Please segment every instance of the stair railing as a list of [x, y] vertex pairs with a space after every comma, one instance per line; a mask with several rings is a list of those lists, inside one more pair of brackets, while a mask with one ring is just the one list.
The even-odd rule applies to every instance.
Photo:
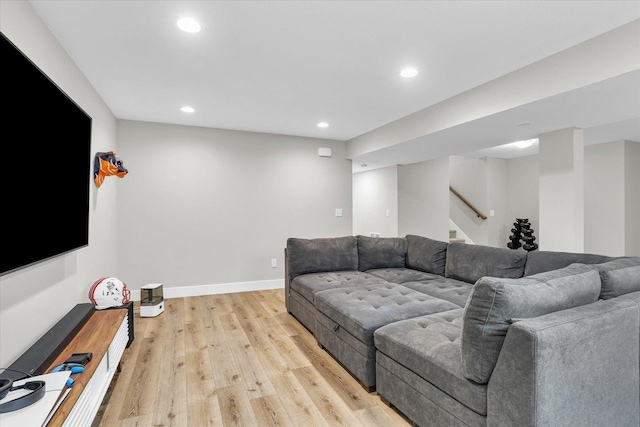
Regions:
[[466, 205], [479, 217], [484, 220], [486, 220], [487, 216], [483, 214], [472, 204], [457, 191], [453, 188], [454, 187], [449, 186], [450, 191], [455, 195]]

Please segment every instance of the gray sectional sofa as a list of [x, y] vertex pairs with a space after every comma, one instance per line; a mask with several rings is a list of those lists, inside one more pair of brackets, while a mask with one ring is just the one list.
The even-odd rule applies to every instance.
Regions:
[[416, 235], [401, 237], [378, 238], [359, 236], [308, 239], [288, 238], [285, 250], [285, 299], [287, 310], [314, 335], [319, 345], [341, 363], [368, 391], [376, 390], [382, 399], [420, 426], [640, 426], [640, 258], [541, 251], [528, 252], [501, 248], [443, 242]]

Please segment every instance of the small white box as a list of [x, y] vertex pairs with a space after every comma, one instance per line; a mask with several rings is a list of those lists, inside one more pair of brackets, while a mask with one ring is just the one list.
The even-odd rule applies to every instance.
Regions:
[[164, 311], [163, 287], [161, 283], [154, 283], [150, 284], [144, 285], [141, 288], [140, 317], [156, 317]]
[[321, 157], [331, 157], [332, 155], [332, 149], [330, 148], [320, 147], [322, 148], [318, 148], [318, 155]]

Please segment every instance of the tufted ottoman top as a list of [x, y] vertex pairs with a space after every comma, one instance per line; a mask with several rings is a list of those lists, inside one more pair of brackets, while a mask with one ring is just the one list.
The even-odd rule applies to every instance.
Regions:
[[439, 276], [433, 280], [425, 280], [403, 283], [404, 286], [437, 298], [452, 302], [462, 308], [464, 307], [473, 287], [472, 284], [454, 279]]
[[358, 286], [375, 283], [384, 283], [383, 279], [358, 271], [337, 271], [335, 272], [311, 273], [298, 276], [293, 279], [290, 285], [290, 287], [303, 296], [312, 303], [316, 303], [314, 295], [319, 291], [335, 288], [344, 287]]
[[373, 332], [380, 327], [396, 321], [439, 312], [461, 308], [450, 302], [426, 295], [401, 285], [390, 283], [378, 283], [352, 287], [338, 288], [321, 291], [315, 294], [315, 301], [317, 310], [335, 322], [360, 341], [367, 345], [373, 345]]
[[460, 309], [410, 319], [393, 323], [378, 329], [374, 334], [375, 344], [378, 350], [419, 376], [426, 379], [432, 384], [465, 405], [482, 415], [487, 415], [487, 385], [475, 383], [466, 379], [462, 372], [461, 347], [460, 343], [462, 318], [464, 309]]
[[367, 273], [393, 283], [402, 284], [408, 282], [436, 280], [444, 277], [433, 274], [407, 268], [383, 268], [379, 269], [366, 270]]

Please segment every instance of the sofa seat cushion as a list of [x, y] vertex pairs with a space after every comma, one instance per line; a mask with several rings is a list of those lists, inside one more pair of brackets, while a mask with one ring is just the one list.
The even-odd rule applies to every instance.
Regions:
[[520, 319], [531, 318], [558, 311], [592, 303], [598, 300], [600, 293], [600, 275], [595, 267], [582, 264], [573, 264], [565, 268], [518, 279], [483, 277], [474, 285], [464, 310], [461, 344], [463, 369], [465, 377], [479, 383], [487, 383], [495, 366], [510, 324]]
[[410, 268], [436, 274], [444, 277], [445, 272], [446, 254], [448, 243], [416, 235], [406, 235], [407, 243], [408, 244], [405, 265]]
[[301, 238], [287, 238], [288, 275], [292, 278], [302, 274], [332, 271], [353, 270], [358, 270], [358, 259], [357, 240], [355, 236], [346, 236], [342, 237], [305, 239]]
[[523, 276], [527, 257], [527, 252], [503, 248], [492, 247], [480, 245], [473, 245], [462, 243], [450, 243], [447, 247], [447, 251], [445, 269], [445, 277], [461, 280], [472, 284], [482, 277], [487, 276], [505, 278], [518, 278]]
[[406, 282], [412, 282], [426, 280], [435, 280], [441, 276], [408, 268], [381, 268], [379, 269], [375, 269], [367, 270], [366, 273], [373, 275], [391, 283], [402, 284]]
[[335, 271], [335, 272], [309, 273], [295, 277], [291, 282], [290, 287], [311, 302], [315, 304], [314, 296], [316, 292], [334, 288], [377, 283], [386, 283], [383, 279], [363, 272], [355, 271]]
[[315, 301], [317, 310], [336, 323], [336, 328], [341, 327], [364, 344], [373, 346], [373, 332], [378, 328], [395, 321], [460, 308], [453, 303], [429, 296], [398, 284], [386, 283], [332, 289], [316, 292]]
[[473, 382], [465, 378], [462, 372], [461, 351], [460, 339], [463, 308], [424, 316], [396, 322], [377, 329], [374, 333], [374, 340], [377, 350], [418, 375], [472, 410], [482, 415], [487, 415], [487, 385]]
[[389, 237], [381, 238], [358, 235], [357, 240], [358, 264], [358, 270], [365, 271], [372, 269], [389, 267], [396, 268], [404, 267], [407, 251], [407, 240], [403, 237]]
[[600, 274], [601, 280], [601, 289], [600, 298], [605, 299], [614, 298], [621, 295], [633, 292], [640, 291], [640, 257], [630, 257], [628, 258], [621, 258], [595, 265]]
[[436, 276], [436, 278], [432, 280], [423, 280], [403, 283], [402, 285], [410, 288], [428, 295], [451, 302], [462, 308], [464, 307], [473, 287], [473, 285], [469, 283], [439, 276]]
[[460, 307], [464, 307], [473, 285], [462, 281], [420, 271], [408, 268], [385, 268], [369, 270], [365, 272], [374, 276], [379, 277], [387, 281], [405, 286], [431, 296], [452, 302]]

